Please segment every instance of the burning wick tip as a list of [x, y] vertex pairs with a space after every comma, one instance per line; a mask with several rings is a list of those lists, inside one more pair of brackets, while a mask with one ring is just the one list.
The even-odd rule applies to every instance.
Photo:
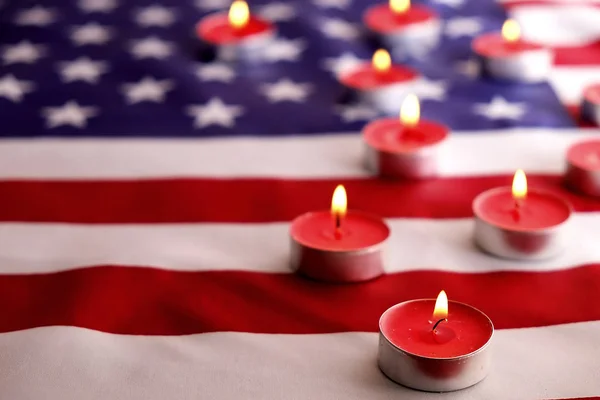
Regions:
[[443, 319], [438, 320], [434, 325], [432, 329], [432, 330], [434, 333], [436, 329], [439, 324], [444, 321], [444, 322], [448, 320], [445, 318], [441, 318]]

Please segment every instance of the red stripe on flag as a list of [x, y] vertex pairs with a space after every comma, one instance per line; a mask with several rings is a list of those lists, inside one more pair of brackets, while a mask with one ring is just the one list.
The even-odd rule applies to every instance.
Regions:
[[595, 42], [585, 46], [573, 47], [554, 47], [554, 65], [600, 65], [600, 41]]
[[[384, 217], [456, 218], [472, 216], [471, 204], [474, 197], [487, 189], [511, 184], [512, 176], [479, 177], [434, 179], [418, 182], [395, 182], [376, 179], [281, 180], [273, 179], [194, 179], [131, 181], [0, 181], [0, 221], [107, 223], [214, 222], [253, 222], [288, 221], [306, 211], [329, 208], [333, 190], [338, 183], [343, 183], [347, 189], [350, 208], [373, 212]], [[600, 211], [600, 201], [575, 195], [563, 188], [560, 176], [531, 176], [527, 177], [531, 187], [541, 187], [560, 193], [570, 200], [577, 211]]]
[[352, 285], [330, 285], [309, 281], [293, 274], [264, 274], [238, 271], [182, 272], [142, 268], [107, 266], [81, 269], [52, 274], [0, 276], [0, 301], [2, 312], [0, 331], [4, 332], [51, 325], [78, 326], [112, 333], [150, 335], [175, 335], [219, 331], [303, 334], [354, 331], [377, 331], [380, 314], [393, 304], [410, 299], [435, 297], [443, 288], [451, 299], [468, 303], [486, 312], [498, 329], [543, 326], [600, 319], [600, 303], [596, 300], [600, 289], [600, 264], [552, 272], [506, 272], [467, 274], [433, 271], [408, 272], [388, 275], [367, 283]]

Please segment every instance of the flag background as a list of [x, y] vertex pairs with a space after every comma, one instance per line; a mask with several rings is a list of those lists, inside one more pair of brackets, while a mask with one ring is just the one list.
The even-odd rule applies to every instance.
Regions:
[[[443, 42], [437, 51], [414, 58], [393, 57], [420, 70], [427, 80], [419, 89], [424, 117], [447, 123], [454, 131], [444, 150], [440, 179], [421, 182], [387, 182], [372, 177], [362, 168], [360, 128], [378, 112], [345, 96], [335, 79], [335, 72], [371, 55], [376, 45], [360, 25], [360, 15], [373, 1], [321, 0], [297, 2], [250, 2], [251, 10], [277, 22], [279, 35], [264, 65], [232, 65], [199, 53], [192, 27], [202, 16], [230, 5], [224, 0], [173, 1], [54, 0], [41, 3], [5, 0], [0, 9], [0, 136], [0, 386], [2, 399], [374, 399], [429, 399], [441, 396], [411, 391], [388, 381], [376, 367], [378, 317], [389, 306], [413, 298], [434, 297], [443, 288], [451, 299], [466, 302], [486, 312], [495, 323], [493, 370], [487, 379], [471, 389], [442, 395], [448, 399], [540, 399], [593, 398], [600, 395], [600, 229], [600, 202], [565, 190], [561, 181], [567, 146], [600, 133], [575, 116], [584, 86], [600, 79], [600, 9], [598, 1], [562, 1], [429, 0], [445, 21]], [[288, 222], [304, 211], [327, 208], [336, 184], [346, 185], [350, 207], [380, 214], [392, 226], [391, 257], [386, 276], [366, 284], [326, 285], [292, 275], [288, 265]], [[534, 263], [499, 260], [478, 252], [471, 242], [473, 197], [489, 188], [510, 184], [515, 169], [524, 168], [530, 185], [559, 192], [571, 201], [576, 211], [569, 250], [555, 259]], [[521, 23], [524, 35], [555, 48], [556, 64], [548, 84], [505, 85], [479, 77], [468, 47], [473, 35], [499, 29], [509, 13]]]

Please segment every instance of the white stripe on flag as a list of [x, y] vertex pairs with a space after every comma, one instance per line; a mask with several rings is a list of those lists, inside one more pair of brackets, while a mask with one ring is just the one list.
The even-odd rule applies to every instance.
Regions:
[[[363, 167], [362, 139], [357, 134], [280, 138], [265, 138], [134, 140], [80, 140], [66, 139], [8, 140], [0, 141], [0, 178], [59, 178], [64, 179], [182, 177], [198, 176], [221, 177], [277, 177], [281, 178], [300, 177], [358, 177], [370, 175]], [[518, 167], [528, 172], [560, 173], [563, 169], [565, 152], [568, 146], [578, 140], [598, 136], [599, 130], [516, 129], [510, 130], [453, 134], [443, 149], [441, 171], [443, 176], [483, 175], [514, 172]]]
[[[282, 273], [289, 272], [289, 225], [285, 223], [243, 224], [206, 224], [90, 225], [1, 223], [0, 228], [0, 274], [25, 273], [44, 273], [72, 269], [84, 266], [113, 264], [118, 265], [144, 266], [187, 271], [232, 270]], [[580, 213], [575, 215], [572, 222], [571, 247], [560, 256], [542, 263], [524, 263], [502, 260], [483, 254], [472, 243], [473, 219], [388, 219], [392, 234], [389, 244], [390, 256], [387, 272], [441, 269], [457, 272], [484, 272], [504, 270], [547, 271], [562, 269], [600, 261], [600, 247], [597, 242], [597, 230], [600, 225], [600, 213]]]
[[[425, 393], [406, 389], [386, 379], [376, 366], [377, 334], [365, 333], [349, 333], [314, 335], [274, 335], [235, 333], [219, 333], [169, 337], [113, 335], [74, 327], [46, 327], [0, 335], [0, 364], [4, 373], [0, 374], [0, 385], [5, 399], [35, 399], [56, 400], [71, 399], [102, 400], [108, 399], [149, 400], [246, 399], [277, 400], [313, 399], [378, 400], [402, 399], [413, 400], [440, 399], [439, 394]], [[444, 399], [485, 400], [566, 398], [597, 395], [600, 388], [599, 346], [600, 321], [538, 328], [497, 331], [494, 338], [493, 370], [482, 383], [463, 391], [444, 394]]]
[[560, 100], [567, 105], [579, 105], [582, 99], [583, 91], [588, 85], [600, 83], [600, 67], [584, 67], [575, 66], [571, 67], [554, 67], [550, 76], [550, 82]]

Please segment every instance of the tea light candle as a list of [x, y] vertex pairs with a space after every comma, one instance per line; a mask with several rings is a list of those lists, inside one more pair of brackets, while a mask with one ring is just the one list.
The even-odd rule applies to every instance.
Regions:
[[251, 15], [247, 3], [242, 0], [235, 0], [231, 5], [228, 14], [218, 13], [206, 16], [197, 24], [196, 29], [197, 36], [205, 42], [217, 47], [219, 58], [229, 60], [239, 58], [255, 59], [261, 56], [261, 51], [268, 45], [275, 35], [275, 27], [270, 23]]
[[361, 65], [342, 73], [339, 78], [341, 84], [347, 88], [358, 93], [363, 100], [372, 104], [383, 112], [397, 112], [397, 106], [400, 102], [413, 88], [419, 77], [417, 72], [409, 68], [392, 64], [390, 55], [386, 50], [380, 49], [373, 54], [372, 62]]
[[441, 32], [441, 22], [437, 13], [430, 8], [422, 5], [411, 5], [409, 0], [390, 0], [388, 4], [375, 5], [367, 9], [363, 17], [365, 25], [372, 31], [379, 35], [387, 47], [404, 51], [406, 55], [422, 54], [438, 44]]
[[453, 391], [469, 387], [483, 380], [488, 374], [491, 362], [491, 357], [489, 349], [494, 330], [491, 320], [482, 312], [468, 305], [457, 302], [448, 302], [445, 291], [441, 291], [436, 300], [428, 299], [407, 301], [393, 306], [383, 313], [379, 322], [379, 339], [378, 362], [380, 368], [387, 377], [400, 384], [418, 390], [434, 392]]
[[600, 84], [594, 84], [586, 88], [583, 93], [583, 98], [581, 106], [581, 113], [584, 118], [589, 121], [597, 125], [600, 125]]
[[439, 154], [440, 145], [447, 139], [449, 131], [446, 126], [430, 121], [420, 120], [420, 109], [419, 102], [416, 96], [408, 95], [402, 104], [400, 114], [400, 119], [380, 119], [367, 124], [363, 130], [363, 136], [366, 146], [366, 164], [368, 169], [382, 177], [394, 178], [421, 179], [433, 177], [438, 174]]
[[512, 188], [508, 187], [498, 188], [489, 190], [477, 196], [473, 202], [473, 210], [475, 217], [475, 227], [474, 236], [476, 244], [487, 252], [500, 257], [512, 259], [531, 260], [547, 259], [560, 253], [565, 247], [568, 234], [567, 223], [572, 213], [572, 207], [567, 201], [552, 193], [540, 190], [528, 190], [526, 176], [522, 170], [518, 170], [514, 176]]
[[482, 61], [483, 71], [491, 76], [501, 80], [520, 82], [538, 82], [546, 80], [553, 63], [553, 55], [550, 49], [541, 46], [521, 39], [520, 28], [517, 22], [509, 19], [504, 23], [501, 33], [488, 33], [475, 38], [472, 44], [472, 49]]
[[567, 154], [567, 169], [565, 177], [568, 186], [577, 191], [590, 196], [596, 197], [600, 197], [600, 139], [595, 139], [577, 143], [569, 148]]
[[290, 231], [291, 239], [291, 263], [294, 270], [313, 279], [328, 282], [355, 282], [369, 280], [379, 276], [384, 272], [385, 256], [385, 245], [390, 233], [390, 229], [382, 219], [372, 215], [347, 209], [347, 201], [345, 188], [340, 184], [335, 190], [332, 199], [331, 211], [310, 212], [297, 217], [292, 223]]

